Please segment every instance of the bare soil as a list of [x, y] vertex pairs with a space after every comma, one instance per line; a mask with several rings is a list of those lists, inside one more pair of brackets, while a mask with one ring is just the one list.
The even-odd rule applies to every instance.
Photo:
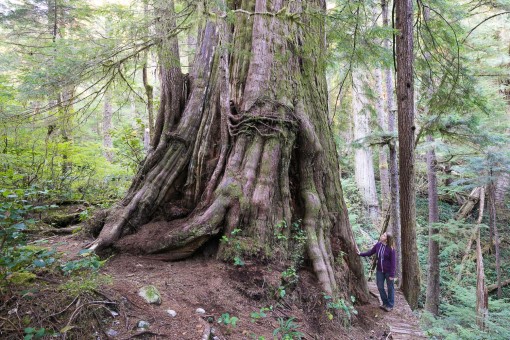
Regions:
[[[396, 308], [391, 312], [381, 311], [376, 297], [371, 297], [370, 304], [354, 306], [358, 313], [349, 320], [343, 311], [339, 311], [331, 321], [326, 313], [325, 300], [318, 289], [314, 275], [306, 270], [299, 271], [299, 284], [286, 287], [285, 298], [276, 298], [281, 281], [281, 272], [285, 269], [278, 266], [247, 261], [243, 267], [215, 260], [205, 252], [183, 261], [175, 262], [165, 262], [153, 257], [118, 254], [112, 255], [100, 272], [111, 278], [111, 284], [105, 284], [94, 291], [78, 296], [62, 296], [58, 281], [49, 277], [35, 284], [29, 299], [18, 291], [3, 299], [0, 311], [0, 338], [24, 338], [20, 332], [27, 315], [37, 314], [37, 320], [58, 329], [65, 325], [76, 327], [68, 333], [67, 339], [129, 339], [133, 338], [156, 339], [201, 339], [206, 330], [213, 328], [214, 334], [220, 339], [267, 339], [273, 339], [273, 332], [280, 327], [280, 322], [291, 318], [304, 339], [389, 339], [388, 323], [392, 320], [416, 322], [416, 319], [403, 299], [401, 294], [396, 296]], [[74, 258], [91, 240], [79, 235], [57, 236], [48, 237], [47, 245], [65, 253], [68, 260]], [[145, 302], [138, 294], [139, 288], [152, 284], [159, 290], [162, 300], [161, 305], [152, 305]], [[238, 318], [236, 326], [221, 324], [217, 320], [225, 313]], [[271, 306], [272, 310], [265, 317], [254, 319], [250, 317], [252, 313]], [[137, 329], [137, 323], [142, 320], [149, 322], [150, 326], [145, 330]], [[173, 318], [166, 312], [171, 309], [177, 312]], [[205, 314], [196, 313], [197, 308], [204, 308]], [[276, 337], [280, 339], [283, 332], [278, 332]]]

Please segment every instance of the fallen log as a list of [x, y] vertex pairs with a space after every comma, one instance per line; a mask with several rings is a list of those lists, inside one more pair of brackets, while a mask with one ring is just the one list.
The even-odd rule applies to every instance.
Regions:
[[462, 220], [468, 216], [480, 199], [480, 198], [482, 187], [476, 187], [471, 192], [466, 200], [457, 213], [456, 220]]
[[[498, 286], [498, 284], [493, 284], [488, 286], [487, 285], [487, 289], [489, 293], [493, 292], [493, 291], [497, 290]], [[501, 287], [503, 287], [509, 285], [510, 285], [510, 279], [508, 279], [506, 280], [501, 282]]]
[[71, 225], [78, 224], [80, 221], [80, 212], [76, 212], [76, 213], [67, 214], [63, 215], [53, 215], [45, 217], [41, 220], [46, 224], [51, 225], [55, 227], [56, 228], [63, 228], [67, 227]]

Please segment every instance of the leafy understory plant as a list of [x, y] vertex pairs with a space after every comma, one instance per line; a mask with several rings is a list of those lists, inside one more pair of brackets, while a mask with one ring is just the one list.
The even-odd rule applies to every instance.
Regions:
[[18, 284], [22, 284], [36, 277], [36, 272], [42, 269], [51, 267], [55, 263], [57, 255], [56, 249], [49, 249], [42, 246], [43, 242], [39, 241], [28, 245], [25, 232], [34, 225], [35, 221], [25, 217], [30, 212], [37, 211], [36, 207], [28, 203], [27, 199], [32, 194], [21, 189], [13, 190], [2, 189], [0, 193], [2, 197], [2, 201], [0, 201], [0, 286], [6, 286], [11, 283]]
[[335, 314], [340, 315], [340, 317], [343, 322], [344, 327], [350, 326], [352, 319], [352, 315], [357, 315], [358, 313], [353, 305], [355, 301], [355, 297], [353, 296], [350, 297], [351, 303], [346, 302], [343, 298], [339, 299], [333, 299], [331, 296], [324, 294], [324, 298], [327, 302], [327, 309], [326, 313], [329, 320], [333, 320], [335, 315]]
[[273, 306], [271, 305], [272, 306], [262, 308], [257, 312], [253, 312], [250, 314], [251, 320], [252, 323], [256, 322], [259, 319], [265, 318], [267, 317], [267, 313], [273, 311]]
[[225, 235], [224, 234], [220, 240], [220, 242], [231, 248], [234, 255], [233, 257], [234, 265], [237, 266], [242, 266], [246, 265], [241, 255], [242, 250], [241, 247], [241, 243], [238, 237], [237, 236], [241, 233], [242, 229], [236, 228], [230, 234], [232, 235], [229, 237]]
[[24, 334], [25, 334], [23, 338], [25, 340], [39, 339], [44, 337], [45, 336], [55, 335], [54, 334], [56, 333], [54, 331], [48, 330], [44, 328], [39, 328], [39, 329], [31, 327], [28, 327], [24, 329]]
[[74, 272], [77, 272], [83, 270], [88, 270], [97, 271], [107, 260], [102, 260], [94, 253], [90, 250], [84, 249], [79, 252], [79, 254], [81, 257], [80, 259], [67, 262], [61, 265], [61, 269], [65, 275], [69, 275]]
[[223, 313], [218, 319], [218, 323], [223, 325], [226, 326], [229, 332], [234, 328], [237, 326], [237, 322], [239, 321], [239, 318], [232, 316], [228, 313]]
[[295, 321], [295, 317], [291, 317], [287, 319], [278, 318], [278, 322], [279, 326], [273, 331], [273, 335], [276, 339], [287, 340], [298, 340], [303, 338], [304, 334], [298, 330], [299, 326]]

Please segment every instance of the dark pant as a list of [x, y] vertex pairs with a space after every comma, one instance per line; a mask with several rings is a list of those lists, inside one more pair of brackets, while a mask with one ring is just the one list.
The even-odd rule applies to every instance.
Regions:
[[[389, 273], [385, 273], [378, 271], [376, 273], [376, 281], [378, 290], [380, 294], [381, 299], [384, 305], [391, 308], [394, 306], [394, 280], [389, 280]], [[387, 284], [388, 293], [387, 294], [384, 288], [384, 280]]]

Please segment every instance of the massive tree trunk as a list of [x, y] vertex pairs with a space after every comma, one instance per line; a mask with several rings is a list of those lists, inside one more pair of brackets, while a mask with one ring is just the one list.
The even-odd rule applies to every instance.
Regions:
[[420, 271], [417, 253], [416, 232], [415, 172], [415, 157], [414, 153], [415, 137], [414, 110], [413, 52], [413, 2], [409, 0], [396, 0], [396, 27], [399, 31], [396, 38], [397, 70], [397, 96], [398, 118], [399, 154], [400, 203], [401, 223], [402, 255], [402, 290], [411, 308], [416, 309], [418, 305], [418, 299], [420, 291]]
[[[231, 5], [235, 19], [231, 27], [226, 22], [225, 13], [211, 11], [202, 33], [190, 77], [190, 95], [169, 81], [183, 79], [177, 66], [162, 64], [162, 103], [156, 125], [153, 146], [135, 178], [125, 198], [109, 212], [99, 235], [91, 248], [96, 249], [112, 246], [120, 250], [142, 253], [163, 253], [159, 256], [168, 260], [186, 258], [216, 235], [229, 233], [236, 228], [242, 229], [241, 237], [263, 256], [270, 257], [269, 252], [282, 244], [275, 238], [275, 226], [282, 221], [290, 222], [301, 221], [300, 227], [307, 236], [307, 255], [324, 292], [329, 294], [349, 290], [362, 300], [366, 300], [367, 289], [360, 259], [357, 255], [340, 184], [339, 169], [332, 132], [327, 121], [327, 97], [324, 54], [325, 48], [324, 18], [320, 15], [325, 9], [325, 1], [277, 1], [253, 0]], [[178, 48], [174, 37], [167, 43], [162, 51], [174, 53]], [[292, 251], [284, 247], [277, 250], [284, 253]], [[333, 259], [342, 255], [341, 264]], [[295, 230], [289, 230], [290, 241]], [[339, 278], [345, 283], [338, 286]], [[175, 21], [167, 26], [174, 27]]]
[[[363, 202], [374, 225], [378, 225], [379, 219], [379, 208], [375, 181], [375, 177], [372, 153], [371, 147], [363, 143], [362, 146], [355, 148], [354, 152], [355, 170], [355, 180], [361, 195]], [[360, 142], [364, 142], [363, 139], [370, 135], [370, 114], [369, 104], [365, 88], [367, 85], [367, 74], [359, 69], [352, 72], [353, 84], [352, 107], [353, 113], [353, 136], [355, 141]]]
[[[437, 189], [436, 162], [437, 164], [434, 148], [432, 145], [427, 152], [427, 166], [428, 188], [429, 216], [429, 240], [428, 265], [429, 263], [426, 296], [425, 309], [434, 315], [438, 315], [439, 311], [440, 295], [440, 279], [439, 256], [439, 242], [433, 238], [440, 232], [434, 224], [439, 222], [438, 194]], [[427, 139], [428, 142], [433, 142], [434, 140], [432, 136], [428, 134]]]

